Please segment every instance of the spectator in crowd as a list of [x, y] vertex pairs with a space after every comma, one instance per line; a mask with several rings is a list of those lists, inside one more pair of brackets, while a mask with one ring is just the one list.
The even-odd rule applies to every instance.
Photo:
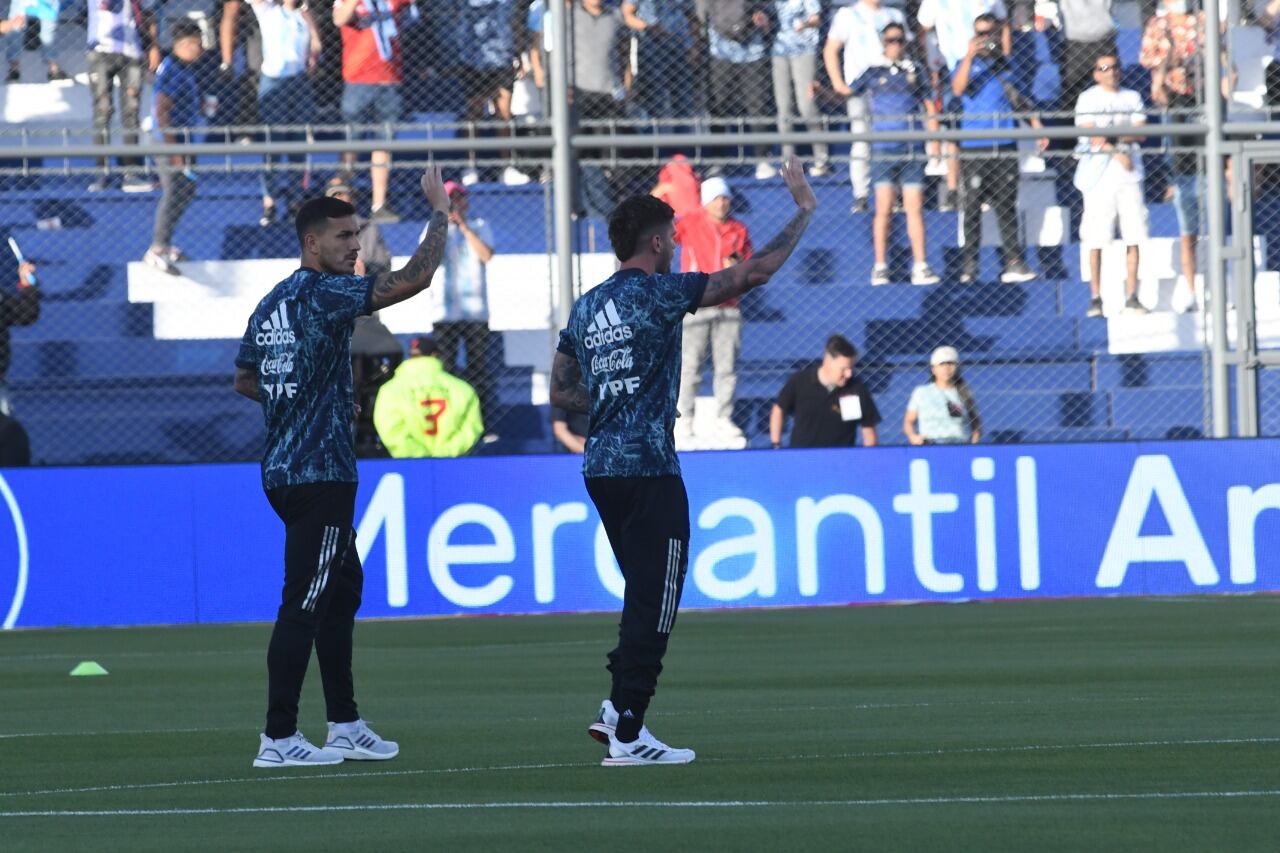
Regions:
[[[413, 0], [336, 0], [333, 9], [333, 23], [341, 30], [344, 89], [342, 104], [343, 120], [350, 124], [384, 124], [399, 121], [402, 110], [400, 87], [403, 80], [401, 56], [401, 31], [417, 16]], [[381, 223], [397, 223], [401, 218], [386, 203], [392, 155], [387, 150], [371, 152], [371, 219]], [[354, 154], [345, 156], [349, 168], [354, 162]]]
[[658, 181], [651, 194], [665, 202], [672, 207], [677, 220], [687, 215], [702, 213], [701, 182], [685, 154], [676, 154], [659, 172]]
[[950, 346], [940, 346], [933, 351], [930, 360], [931, 381], [915, 387], [909, 400], [903, 422], [903, 429], [911, 445], [940, 444], [978, 444], [982, 434], [982, 423], [972, 391], [960, 374], [958, 350]]
[[30, 444], [27, 432], [17, 420], [7, 414], [0, 414], [0, 468], [26, 467], [30, 465]]
[[446, 369], [461, 374], [475, 389], [480, 399], [485, 421], [491, 424], [496, 421], [496, 402], [489, 362], [499, 357], [500, 337], [490, 331], [488, 325], [489, 316], [486, 267], [495, 254], [495, 238], [486, 220], [469, 217], [468, 188], [455, 181], [449, 181], [444, 185], [452, 203], [443, 264], [443, 316], [434, 325], [434, 338]]
[[1061, 19], [1063, 40], [1060, 64], [1062, 103], [1073, 103], [1085, 89], [1090, 88], [1095, 82], [1094, 68], [1100, 56], [1116, 56], [1116, 25], [1112, 13], [1112, 0], [1058, 0], [1058, 8]]
[[[864, 95], [854, 95], [851, 85], [884, 56], [880, 33], [891, 24], [897, 24], [905, 29], [905, 17], [899, 9], [884, 7], [879, 0], [858, 0], [853, 4], [839, 8], [834, 15], [823, 52], [824, 65], [833, 90], [845, 99], [852, 133], [864, 133], [867, 129], [867, 104]], [[854, 200], [854, 213], [867, 211], [870, 188], [869, 147], [865, 142], [854, 142], [851, 149], [850, 176]]]
[[[1174, 120], [1182, 122], [1193, 120], [1190, 111], [1196, 108], [1204, 94], [1203, 67], [1202, 58], [1205, 22], [1203, 12], [1189, 13], [1186, 0], [1163, 0], [1156, 13], [1148, 21], [1144, 28], [1139, 63], [1151, 71], [1151, 99], [1157, 106], [1175, 112]], [[1200, 186], [1198, 150], [1201, 144], [1197, 137], [1171, 137], [1173, 198], [1180, 234], [1180, 259], [1184, 278], [1194, 304], [1197, 263], [1196, 252], [1200, 229]]]
[[[967, 54], [975, 20], [981, 14], [991, 14], [1002, 22], [1000, 44], [1005, 57], [1012, 55], [1012, 33], [1008, 23], [1008, 10], [1003, 0], [922, 0], [917, 13], [917, 21], [923, 34], [926, 62], [930, 69], [932, 86], [945, 104], [952, 99], [948, 86], [949, 77]], [[940, 148], [945, 156], [946, 178], [943, 191], [939, 197], [939, 209], [950, 210], [954, 205], [954, 193], [958, 190], [960, 178], [959, 148], [953, 143], [943, 143]]]
[[980, 16], [990, 16], [996, 20], [998, 32], [996, 37], [1002, 56], [1012, 56], [1012, 33], [1007, 21], [1010, 14], [1003, 0], [921, 0], [916, 20], [927, 37], [926, 41], [931, 65], [946, 73], [953, 73], [969, 53], [976, 19]]
[[[602, 120], [623, 118], [624, 114], [623, 104], [626, 94], [624, 81], [626, 30], [620, 11], [607, 9], [603, 0], [583, 0], [573, 4], [571, 11], [571, 51], [569, 56], [572, 107], [579, 120]], [[605, 215], [614, 207], [614, 190], [609, 177], [600, 165], [582, 165], [580, 171], [581, 207], [592, 213]], [[584, 158], [596, 158], [602, 156], [598, 150], [581, 151]]]
[[393, 458], [458, 457], [470, 452], [485, 431], [477, 393], [467, 382], [449, 373], [441, 362], [437, 345], [431, 337], [419, 337], [410, 342], [410, 357], [397, 367], [393, 376], [380, 387], [374, 406], [373, 421], [383, 445]]
[[[188, 19], [176, 21], [172, 27], [173, 51], [158, 68], [154, 87], [152, 111], [153, 133], [159, 142], [179, 144], [187, 141], [185, 129], [198, 125], [202, 118], [203, 99], [199, 80], [193, 66], [203, 53], [202, 33], [198, 24]], [[167, 155], [157, 159], [156, 167], [163, 193], [156, 212], [152, 243], [144, 256], [144, 263], [170, 275], [181, 275], [177, 262], [186, 258], [171, 240], [177, 225], [196, 195], [196, 178], [185, 155]]]
[[[741, 344], [742, 316], [737, 297], [715, 306], [702, 308], [684, 318], [681, 371], [675, 438], [678, 444], [687, 446], [694, 437], [693, 419], [696, 399], [708, 348], [711, 352], [716, 419], [712, 438], [720, 445], [738, 448], [746, 445], [742, 430], [731, 419], [737, 379], [736, 363]], [[702, 211], [676, 220], [676, 239], [681, 245], [681, 271], [714, 273], [746, 260], [753, 255], [753, 245], [746, 225], [730, 215], [733, 194], [724, 178], [714, 177], [701, 182]]]
[[553, 434], [561, 451], [582, 455], [585, 450], [585, 444], [589, 428], [589, 419], [587, 414], [569, 411], [558, 407], [552, 407], [552, 414]]
[[7, 416], [12, 415], [12, 406], [6, 383], [6, 379], [11, 357], [10, 326], [29, 326], [37, 320], [40, 314], [41, 292], [36, 283], [34, 263], [24, 262], [19, 265], [15, 290], [0, 292], [0, 414]]
[[634, 98], [644, 116], [654, 118], [689, 117], [693, 115], [693, 98], [694, 82], [691, 71], [696, 67], [694, 33], [695, 8], [692, 0], [623, 0], [621, 10], [625, 24], [634, 35], [636, 43], [635, 77], [632, 86]]
[[[528, 9], [514, 0], [469, 0], [459, 5], [455, 46], [457, 64], [466, 99], [465, 121], [481, 121], [491, 118], [511, 122], [512, 91], [520, 45], [524, 43]], [[529, 183], [529, 177], [513, 166], [507, 166], [502, 173], [503, 184], [518, 185]], [[480, 181], [479, 171], [469, 167], [462, 175], [462, 184], [470, 185]], [[509, 128], [499, 128], [499, 135], [509, 135]]]
[[[315, 106], [309, 74], [316, 67], [321, 49], [319, 34], [309, 12], [299, 0], [250, 0], [262, 34], [262, 60], [258, 95], [261, 118], [268, 125], [302, 125], [315, 122]], [[267, 168], [262, 177], [262, 215], [259, 223], [265, 227], [276, 221], [279, 203], [283, 200], [287, 207], [290, 187], [301, 186], [302, 173], [284, 169], [272, 170], [273, 156], [266, 155]], [[268, 141], [297, 141], [305, 138], [305, 132], [269, 129]], [[303, 164], [307, 158], [301, 154], [285, 155], [278, 160]]]
[[[1083, 195], [1084, 207], [1080, 230], [1080, 242], [1089, 250], [1091, 300], [1086, 314], [1091, 317], [1103, 316], [1103, 306], [1100, 287], [1102, 250], [1112, 243], [1117, 220], [1126, 251], [1126, 313], [1147, 314], [1137, 295], [1140, 245], [1147, 239], [1147, 213], [1143, 189], [1144, 170], [1138, 137], [1085, 136], [1080, 139], [1078, 149], [1079, 157], [1074, 182]], [[1101, 129], [1124, 124], [1143, 125], [1146, 120], [1141, 96], [1137, 92], [1120, 87], [1120, 63], [1115, 53], [1103, 52], [1098, 55], [1094, 69], [1096, 84], [1080, 94], [1075, 107], [1076, 126], [1086, 129]]]
[[546, 0], [532, 0], [528, 8], [526, 23], [527, 38], [526, 47], [526, 62], [535, 85], [542, 99], [542, 115], [550, 116], [549, 92], [547, 86], [547, 56], [548, 46], [546, 42], [550, 24], [546, 10]]
[[[375, 277], [391, 270], [392, 256], [379, 225], [356, 214], [354, 217], [358, 231], [359, 253], [355, 269], [355, 275]], [[338, 199], [354, 206], [355, 196], [352, 187], [340, 179], [333, 179], [326, 190], [326, 195]], [[357, 318], [358, 325], [362, 318]]]
[[[119, 85], [121, 122], [124, 145], [137, 145], [143, 78], [145, 71], [156, 72], [161, 60], [153, 11], [154, 0], [138, 0], [137, 6], [118, 0], [92, 0], [88, 4], [87, 31], [87, 61], [91, 96], [93, 101], [93, 118], [95, 141], [102, 145], [110, 144], [110, 126], [115, 104], [115, 88]], [[155, 186], [142, 175], [142, 158], [124, 157], [119, 159], [124, 171], [122, 189], [131, 192], [150, 192]], [[103, 173], [88, 186], [90, 192], [102, 191], [109, 186], [107, 158], [99, 158], [98, 163]]]
[[855, 447], [860, 432], [864, 448], [878, 444], [877, 427], [881, 419], [873, 397], [863, 382], [853, 376], [858, 354], [856, 348], [842, 335], [832, 335], [826, 342], [821, 364], [798, 371], [788, 379], [771, 410], [769, 427], [772, 446], [780, 449], [786, 417], [794, 417], [790, 448], [809, 448]]
[[[816, 99], [816, 66], [822, 20], [820, 0], [773, 0], [773, 15], [777, 23], [777, 31], [772, 44], [772, 79], [779, 131], [791, 132], [793, 97], [795, 111], [805, 120], [810, 130], [818, 130], [819, 111]], [[814, 148], [814, 161], [809, 173], [816, 177], [829, 174], [829, 147], [818, 143]], [[781, 148], [784, 160], [796, 152], [793, 145], [785, 144]]]
[[9, 8], [9, 20], [0, 24], [1, 41], [5, 56], [8, 60], [7, 82], [18, 82], [21, 78], [21, 65], [20, 58], [24, 45], [28, 16], [38, 19], [38, 40], [40, 56], [47, 68], [47, 80], [51, 82], [64, 80], [68, 77], [58, 64], [53, 48], [53, 42], [57, 27], [60, 5], [59, 0], [11, 0]]
[[[892, 215], [897, 203], [899, 186], [914, 261], [910, 281], [918, 285], [937, 284], [940, 280], [926, 261], [923, 210], [924, 163], [920, 144], [900, 142], [878, 142], [873, 145], [870, 178], [876, 194], [873, 240], [875, 263], [871, 277], [871, 285], [889, 284], [891, 278], [886, 256]], [[890, 131], [922, 128], [921, 123], [911, 117], [924, 113], [931, 115], [936, 111], [922, 69], [905, 57], [906, 31], [902, 24], [890, 23], [882, 32], [883, 56], [848, 87], [855, 98], [865, 95], [873, 130]]]
[[[256, 16], [246, 13], [248, 0], [222, 0], [221, 18], [219, 24], [220, 88], [234, 96], [234, 111], [232, 115], [232, 124], [248, 127], [259, 123], [258, 101], [263, 52], [263, 36]], [[237, 67], [236, 58], [237, 47], [242, 49], [241, 63]], [[250, 136], [246, 133], [239, 138], [248, 141]]]
[[[962, 212], [964, 241], [961, 282], [974, 282], [978, 278], [983, 203], [989, 205], [996, 215], [1000, 233], [1003, 269], [1000, 280], [1006, 283], [1018, 283], [1036, 279], [1036, 274], [1026, 265], [1018, 232], [1017, 211], [1019, 164], [1014, 140], [997, 138], [968, 139], [960, 143], [960, 149], [986, 154], [962, 163], [963, 186]], [[1018, 82], [1001, 42], [1001, 22], [991, 14], [982, 14], [975, 20], [969, 49], [952, 74], [952, 93], [962, 102], [961, 128], [967, 130], [1012, 128], [1017, 124], [1011, 113], [1030, 111], [1033, 106], [1029, 98], [1018, 89]], [[1037, 115], [1031, 115], [1026, 119], [1033, 128], [1043, 127]], [[1047, 147], [1048, 139], [1040, 139], [1037, 144], [1042, 152]]]
[[[771, 67], [768, 42], [775, 32], [775, 23], [770, 14], [771, 3], [760, 0], [705, 0], [709, 55], [709, 112], [714, 119], [757, 119], [770, 115], [768, 99], [771, 88]], [[756, 178], [762, 180], [776, 177], [777, 169], [768, 162], [769, 146], [757, 145], [751, 148], [756, 161]]]

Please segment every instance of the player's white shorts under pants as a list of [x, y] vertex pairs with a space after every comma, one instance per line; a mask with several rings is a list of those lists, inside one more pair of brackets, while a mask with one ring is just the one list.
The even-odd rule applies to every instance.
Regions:
[[1143, 195], [1143, 184], [1136, 182], [1096, 188], [1084, 194], [1084, 207], [1080, 230], [1080, 240], [1086, 249], [1102, 249], [1112, 243], [1118, 221], [1120, 236], [1124, 246], [1137, 246], [1148, 239], [1148, 214]]

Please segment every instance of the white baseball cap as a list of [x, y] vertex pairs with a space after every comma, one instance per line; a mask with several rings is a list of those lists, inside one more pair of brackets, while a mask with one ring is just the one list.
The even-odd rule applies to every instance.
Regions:
[[940, 346], [933, 351], [930, 360], [931, 366], [947, 363], [959, 363], [959, 355], [957, 349], [951, 346]]
[[704, 206], [719, 197], [724, 196], [732, 199], [733, 195], [727, 182], [722, 177], [711, 177], [702, 182], [701, 187], [701, 201]]

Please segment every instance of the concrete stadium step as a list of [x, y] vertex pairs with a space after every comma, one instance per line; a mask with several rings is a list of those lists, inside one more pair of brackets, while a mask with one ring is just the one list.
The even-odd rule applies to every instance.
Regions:
[[1174, 387], [1200, 387], [1204, 384], [1207, 367], [1207, 354], [1195, 353], [1135, 353], [1137, 354], [1102, 355], [1097, 358], [1097, 382], [1100, 390], [1110, 390], [1122, 388]]
[[[190, 413], [116, 409], [106, 412], [91, 412], [76, 404], [64, 417], [52, 417], [40, 414], [29, 416], [20, 407], [16, 413], [29, 434], [33, 463], [51, 465], [99, 465], [250, 461], [260, 458], [264, 437], [261, 414], [252, 404], [238, 411], [226, 410], [211, 418]], [[37, 411], [33, 405], [25, 411]]]
[[44, 383], [60, 379], [119, 382], [230, 375], [234, 372], [234, 360], [239, 340], [158, 341], [147, 337], [105, 339], [95, 335], [76, 339], [34, 340], [23, 337], [24, 329], [13, 329], [13, 359], [8, 376], [9, 383]]
[[1198, 385], [1194, 387], [1117, 388], [1111, 391], [1112, 405], [1112, 425], [1129, 431], [1132, 437], [1154, 439], [1165, 438], [1202, 437], [1205, 433], [1208, 399], [1204, 388]]

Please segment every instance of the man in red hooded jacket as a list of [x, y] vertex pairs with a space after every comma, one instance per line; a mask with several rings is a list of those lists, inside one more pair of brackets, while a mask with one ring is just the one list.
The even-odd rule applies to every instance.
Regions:
[[[745, 446], [745, 436], [731, 418], [736, 387], [736, 361], [741, 345], [741, 312], [737, 298], [712, 308], [706, 308], [684, 318], [682, 368], [678, 407], [680, 415], [676, 425], [676, 444], [688, 447], [692, 444], [694, 407], [708, 346], [711, 352], [716, 413], [711, 435], [698, 437], [699, 443], [718, 448], [739, 448]], [[676, 239], [681, 245], [681, 271], [713, 273], [752, 257], [753, 247], [746, 225], [730, 215], [732, 193], [725, 179], [715, 177], [700, 183], [701, 208], [676, 219]]]

